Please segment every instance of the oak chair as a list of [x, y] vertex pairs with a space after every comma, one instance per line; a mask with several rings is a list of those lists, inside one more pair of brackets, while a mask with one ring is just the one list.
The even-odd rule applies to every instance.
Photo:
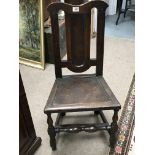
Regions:
[[[118, 128], [117, 122], [118, 118], [118, 112], [121, 107], [118, 101], [102, 76], [103, 68], [104, 41], [105, 14], [105, 11], [108, 6], [104, 1], [99, 0], [87, 2], [85, 1], [67, 0], [63, 3], [58, 2], [52, 3], [48, 6], [48, 10], [52, 21], [53, 45], [54, 54], [55, 62], [55, 72], [56, 78], [55, 82], [48, 99], [43, 113], [47, 114], [48, 132], [50, 139], [50, 143], [52, 150], [56, 150], [56, 134], [60, 132], [65, 132], [76, 133], [82, 131], [90, 132], [94, 132], [100, 130], [107, 130], [110, 135], [110, 144], [113, 149], [116, 141], [116, 132]], [[66, 112], [79, 112], [82, 111], [92, 111], [100, 116], [101, 116], [103, 122], [94, 124], [60, 124], [60, 120], [64, 117]], [[58, 14], [58, 10], [63, 10], [65, 13], [66, 38], [67, 50], [67, 60], [61, 60], [60, 55], [59, 37]], [[91, 9], [95, 7], [98, 10], [97, 21], [96, 59], [90, 59], [90, 38], [91, 16]], [[66, 67], [73, 72], [80, 73], [88, 70], [92, 66], [96, 66], [96, 72], [95, 74], [62, 76], [62, 68]], [[109, 124], [102, 110], [113, 110], [114, 114], [112, 118], [112, 122], [113, 123]], [[54, 126], [51, 114], [58, 113], [56, 121]]]

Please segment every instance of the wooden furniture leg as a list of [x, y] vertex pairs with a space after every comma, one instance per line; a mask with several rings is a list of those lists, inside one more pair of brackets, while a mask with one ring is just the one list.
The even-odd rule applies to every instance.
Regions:
[[61, 113], [62, 117], [66, 115], [66, 114], [67, 113], [63, 112]]
[[99, 111], [94, 111], [94, 115], [98, 115], [99, 113]]
[[120, 16], [122, 12], [122, 8], [121, 10], [122, 5], [122, 1], [120, 0], [118, 0], [118, 16], [116, 21], [116, 25], [118, 25], [118, 23]]
[[126, 1], [126, 3], [124, 13], [124, 19], [125, 17], [128, 9], [127, 5], [129, 3], [127, 2], [131, 0], [127, 0]]
[[118, 25], [118, 23], [120, 16], [121, 13], [119, 11], [118, 16], [118, 17], [116, 21], [116, 25]]
[[126, 9], [124, 13], [124, 17], [125, 19], [126, 15], [128, 9]]
[[116, 138], [116, 133], [118, 129], [117, 120], [118, 122], [118, 111], [120, 110], [116, 109], [115, 108], [114, 113], [112, 120], [110, 134], [110, 144], [111, 148], [114, 148], [116, 142], [117, 136]]
[[53, 121], [50, 114], [47, 115], [48, 119], [47, 117], [48, 129], [48, 133], [50, 137], [50, 146], [51, 146], [53, 151], [56, 150], [56, 141], [55, 137], [56, 135], [55, 130], [53, 125]]

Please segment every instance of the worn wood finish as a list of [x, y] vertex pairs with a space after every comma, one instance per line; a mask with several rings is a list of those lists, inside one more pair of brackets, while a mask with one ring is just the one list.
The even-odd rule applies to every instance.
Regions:
[[[87, 70], [91, 65], [89, 64], [90, 56], [90, 29], [91, 11], [87, 12], [89, 13], [81, 14], [72, 14], [72, 15], [68, 13], [65, 14], [66, 27], [67, 47], [67, 54], [69, 63], [68, 63], [66, 67], [68, 67], [71, 71], [76, 72], [82, 72]], [[73, 5], [78, 5], [82, 4], [82, 1], [72, 1], [68, 0], [67, 3], [71, 3]], [[78, 35], [81, 34], [83, 35]], [[76, 45], [78, 44], [79, 46]]]
[[99, 110], [111, 110], [116, 108], [120, 108], [120, 105], [118, 101], [112, 92], [104, 79], [100, 76], [78, 75], [80, 76], [77, 75], [73, 76], [66, 76], [65, 78], [61, 79], [56, 79], [54, 86], [51, 92], [45, 108], [45, 113], [51, 113], [63, 112], [64, 110], [70, 112], [82, 111]]
[[98, 124], [71, 124], [59, 125], [55, 126], [55, 131], [58, 132], [62, 132], [77, 133], [82, 131], [89, 132], [95, 132], [101, 130], [107, 130], [111, 129], [111, 126], [108, 124], [100, 123], [96, 123]]
[[53, 43], [54, 58], [55, 62], [55, 73], [57, 78], [61, 78], [62, 77], [61, 62], [60, 52], [59, 39], [59, 27], [58, 20], [58, 16], [57, 12], [55, 12], [51, 14], [50, 15], [52, 23], [52, 27], [53, 41], [52, 39]]
[[103, 69], [103, 61], [104, 45], [104, 35], [105, 19], [105, 11], [104, 9], [100, 9], [98, 10], [97, 21], [97, 35], [96, 44], [97, 50], [96, 48], [97, 52], [97, 60], [96, 71], [96, 75], [98, 76], [102, 75]]
[[103, 122], [99, 123], [95, 123], [83, 124], [63, 124], [62, 126], [61, 122], [62, 124], [62, 118], [63, 120], [64, 113], [59, 113], [56, 119], [55, 126], [55, 132], [57, 133], [62, 132], [77, 133], [82, 131], [89, 132], [95, 132], [101, 130], [108, 130], [109, 134], [110, 133], [111, 125], [110, 126], [105, 116], [104, 117], [104, 113], [100, 110], [101, 111], [96, 111], [99, 115], [101, 118]]
[[[68, 62], [69, 62], [67, 66], [71, 71], [76, 72], [82, 72], [87, 70], [90, 66], [89, 62], [90, 56], [90, 11], [88, 14], [80, 15], [82, 14], [74, 15], [66, 14], [65, 18], [66, 20], [66, 30], [67, 32], [70, 31], [70, 33], [67, 33], [67, 50]], [[84, 35], [79, 35], [79, 33], [83, 34]], [[78, 44], [79, 46], [76, 45]]]
[[48, 129], [48, 133], [50, 137], [50, 144], [52, 148], [52, 150], [56, 150], [56, 142], [55, 138], [56, 134], [55, 129], [53, 125], [53, 121], [50, 114], [46, 115], [49, 117], [47, 117]]
[[[106, 82], [102, 76], [103, 70], [104, 41], [105, 12], [108, 5], [103, 1], [99, 0], [87, 2], [83, 0], [64, 0], [68, 3], [53, 3], [47, 7], [52, 21], [53, 45], [55, 61], [55, 69], [56, 79], [53, 87], [51, 91], [46, 105], [44, 111], [48, 118], [48, 133], [50, 137], [50, 143], [53, 150], [56, 150], [56, 141], [55, 139], [56, 133], [62, 132], [66, 132], [75, 133], [82, 131], [91, 132], [95, 132], [99, 130], [107, 130], [110, 134], [110, 143], [113, 148], [115, 141], [115, 134], [118, 128], [117, 123], [117, 112], [121, 107], [118, 101], [114, 95]], [[63, 118], [66, 112], [77, 112], [79, 111], [93, 111], [101, 117], [102, 121], [101, 123], [87, 124], [61, 124]], [[63, 10], [65, 13], [66, 38], [67, 48], [67, 60], [61, 60], [60, 55], [59, 37], [58, 14], [58, 10]], [[90, 59], [90, 38], [91, 16], [91, 9], [95, 7], [99, 11], [97, 16], [98, 20], [97, 24], [96, 59]], [[96, 73], [92, 75], [78, 75], [62, 76], [62, 68], [66, 67], [70, 70], [77, 73], [84, 72], [92, 66], [96, 66]], [[102, 111], [103, 110], [114, 110], [113, 122], [110, 125], [108, 122]], [[58, 113], [58, 115], [54, 127], [51, 115], [53, 113]]]
[[117, 120], [118, 122], [118, 113], [119, 109], [115, 109], [114, 112], [114, 116], [113, 114], [112, 120], [110, 132], [110, 144], [111, 148], [114, 148], [115, 147], [117, 136], [116, 138], [116, 133], [118, 129]]

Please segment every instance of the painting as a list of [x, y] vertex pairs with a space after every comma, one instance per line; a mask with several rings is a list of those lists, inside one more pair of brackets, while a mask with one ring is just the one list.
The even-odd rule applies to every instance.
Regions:
[[19, 0], [19, 53], [20, 63], [23, 64], [38, 68], [43, 69], [44, 69], [44, 40], [43, 13], [43, 0]]

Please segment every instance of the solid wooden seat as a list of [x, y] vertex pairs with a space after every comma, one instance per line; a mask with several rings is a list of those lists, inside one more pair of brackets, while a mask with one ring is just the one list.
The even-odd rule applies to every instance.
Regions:
[[56, 79], [55, 83], [51, 92], [45, 108], [45, 113], [49, 113], [71, 111], [84, 111], [89, 110], [87, 111], [94, 110], [101, 110], [112, 109], [120, 107], [120, 105], [118, 101], [105, 81], [103, 77], [99, 76], [98, 77], [94, 76], [85, 75], [81, 76], [71, 76], [61, 79]]
[[[76, 133], [82, 131], [90, 132], [94, 132], [100, 130], [107, 130], [110, 135], [110, 144], [113, 149], [116, 141], [116, 132], [118, 128], [117, 122], [118, 118], [118, 112], [121, 107], [119, 103], [109, 87], [102, 76], [103, 70], [104, 41], [105, 13], [105, 11], [108, 5], [104, 1], [100, 0], [94, 0], [90, 1], [82, 0], [64, 0], [68, 3], [62, 3], [58, 2], [52, 3], [48, 6], [48, 9], [52, 23], [53, 46], [55, 66], [55, 71], [56, 79], [53, 87], [50, 94], [44, 110], [45, 114], [47, 114], [48, 132], [50, 139], [50, 143], [52, 150], [56, 150], [56, 134], [60, 132], [72, 132]], [[64, 117], [66, 112], [78, 112], [80, 111], [92, 111], [100, 115], [102, 122], [94, 124], [60, 124], [60, 120]], [[63, 10], [65, 13], [66, 44], [67, 50], [67, 60], [61, 60], [60, 53], [59, 37], [59, 33], [58, 14], [59, 10]], [[96, 50], [96, 58], [90, 58], [90, 45], [91, 11], [94, 7], [97, 9], [97, 27]], [[92, 66], [96, 66], [96, 73], [93, 75], [74, 75], [62, 76], [62, 68], [67, 68], [73, 72], [80, 73], [88, 70]], [[112, 122], [113, 123], [109, 124], [102, 110], [113, 110], [114, 114], [112, 117]], [[54, 126], [53, 121], [51, 115], [53, 113], [58, 113], [55, 124]]]

